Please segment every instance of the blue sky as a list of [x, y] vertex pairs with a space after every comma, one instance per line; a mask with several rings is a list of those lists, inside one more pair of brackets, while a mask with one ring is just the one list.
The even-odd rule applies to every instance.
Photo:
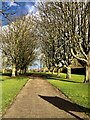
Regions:
[[[15, 18], [20, 16], [29, 14], [34, 13], [32, 14], [36, 13], [37, 9], [36, 11], [36, 6], [35, 8], [36, 3], [34, 1], [32, 2], [2, 2], [2, 10], [5, 10], [6, 13], [10, 13], [10, 15], [9, 19], [13, 20]], [[6, 19], [4, 15], [2, 15], [2, 25], [7, 25], [9, 21]], [[1, 10], [1, 6], [0, 8]]]

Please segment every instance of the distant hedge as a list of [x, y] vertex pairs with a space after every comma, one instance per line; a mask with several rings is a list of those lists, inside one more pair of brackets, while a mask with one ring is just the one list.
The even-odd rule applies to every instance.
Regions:
[[[73, 74], [85, 75], [85, 68], [72, 68], [71, 71], [72, 75]], [[67, 69], [65, 69], [61, 72], [66, 73], [67, 71]]]

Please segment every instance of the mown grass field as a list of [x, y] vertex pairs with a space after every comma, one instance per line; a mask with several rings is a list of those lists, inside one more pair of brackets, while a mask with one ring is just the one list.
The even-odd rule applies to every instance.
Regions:
[[63, 93], [70, 99], [75, 103], [79, 105], [84, 108], [84, 109], [86, 112], [90, 112], [90, 102], [89, 104], [90, 99], [89, 92], [90, 88], [90, 84], [88, 83], [83, 83], [84, 77], [84, 75], [77, 75], [73, 74], [71, 79], [65, 79], [65, 76], [67, 76], [63, 73], [61, 73], [59, 77], [54, 76], [47, 78], [48, 82], [50, 83], [57, 88], [63, 92], [61, 93]]
[[14, 78], [7, 76], [2, 76], [2, 80], [0, 80], [0, 87], [2, 87], [2, 102], [1, 100], [2, 104], [2, 112], [4, 112], [7, 107], [19, 92], [20, 90], [25, 84], [29, 78], [21, 76], [16, 77]]

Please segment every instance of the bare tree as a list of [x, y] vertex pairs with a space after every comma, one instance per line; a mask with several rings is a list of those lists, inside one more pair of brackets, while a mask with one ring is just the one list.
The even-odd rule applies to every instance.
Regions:
[[8, 56], [6, 57], [10, 57], [12, 61], [12, 76], [15, 76], [15, 71], [16, 73], [17, 69], [22, 69], [22, 70], [26, 69], [27, 65], [29, 65], [30, 61], [31, 63], [32, 61], [35, 57], [35, 46], [36, 44], [34, 36], [34, 25], [32, 20], [31, 17], [21, 17], [23, 18], [19, 17], [21, 18], [15, 19], [16, 20], [12, 23], [14, 24], [9, 24], [6, 29], [5, 27], [4, 30], [2, 32], [2, 42], [1, 40], [2, 44], [2, 48], [3, 52]]
[[[41, 43], [42, 43], [41, 47], [43, 50], [46, 57], [47, 65], [50, 70], [51, 67], [54, 71], [54, 68], [57, 68], [57, 73], [58, 71], [61, 67], [66, 66], [68, 69], [68, 67], [71, 63], [73, 56], [72, 58], [71, 52], [68, 51], [70, 51], [69, 44], [70, 43], [66, 43], [66, 42], [68, 38], [68, 32], [67, 34], [68, 30], [66, 28], [66, 19], [63, 19], [63, 17], [66, 17], [63, 12], [62, 9], [64, 8], [65, 10], [65, 8], [62, 3], [56, 4], [58, 3], [49, 2], [51, 3], [41, 3], [39, 7], [40, 15], [40, 25], [39, 29], [41, 34]], [[70, 78], [70, 75], [68, 75], [66, 76]]]
[[[86, 73], [85, 81], [90, 81], [90, 70], [89, 66], [90, 58], [90, 47], [90, 39], [89, 35], [90, 23], [88, 17], [90, 16], [89, 11], [89, 7], [90, 3], [87, 3], [87, 7], [85, 2], [49, 2], [47, 3], [43, 3], [39, 4], [40, 21], [40, 25], [39, 30], [41, 34], [41, 40], [42, 46], [41, 46], [46, 57], [46, 61], [47, 61], [49, 68], [48, 66], [49, 70], [51, 68], [58, 67], [61, 63], [63, 67], [65, 65], [69, 71], [67, 72], [70, 73], [70, 68], [68, 69], [68, 68], [72, 61], [74, 56], [85, 68], [86, 66]], [[67, 77], [70, 77], [70, 74], [67, 74]]]

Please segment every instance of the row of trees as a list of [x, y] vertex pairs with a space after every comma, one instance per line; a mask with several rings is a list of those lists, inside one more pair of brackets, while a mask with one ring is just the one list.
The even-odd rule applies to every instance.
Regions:
[[[34, 19], [33, 20], [32, 16], [24, 17], [16, 19], [12, 24], [9, 24], [7, 28], [3, 29], [2, 35], [1, 36], [2, 50], [5, 55], [8, 56], [8, 60], [10, 60], [13, 67], [12, 71], [12, 75], [15, 76], [15, 71], [19, 70], [23, 70], [26, 71], [27, 66], [35, 59], [36, 43], [40, 43], [38, 44], [39, 49], [41, 48], [42, 55], [44, 59], [43, 59], [48, 69], [54, 71], [54, 69], [57, 69], [57, 73], [59, 73], [60, 69], [61, 68], [66, 67], [68, 72], [67, 73], [67, 78], [71, 78], [70, 71], [71, 71], [70, 66], [74, 59], [75, 57], [81, 65], [86, 68], [85, 82], [90, 80], [90, 19], [89, 21], [90, 13], [90, 2], [86, 3], [82, 2], [41, 2], [38, 4], [39, 16], [33, 18], [36, 18]], [[4, 11], [0, 11], [2, 14], [3, 12]]]
[[26, 72], [26, 70], [29, 64], [30, 65], [31, 65], [36, 56], [36, 42], [34, 32], [35, 28], [35, 24], [32, 19], [32, 16], [23, 16], [25, 17], [21, 17], [16, 19], [11, 23], [8, 25], [4, 27], [2, 27], [2, 32], [0, 36], [1, 37], [2, 51], [4, 55], [7, 59], [8, 60], [10, 65], [12, 65], [12, 76], [15, 76], [17, 73], [17, 71], [23, 72], [22, 71]]
[[69, 78], [71, 77], [69, 73], [70, 73], [70, 67], [69, 67], [75, 57], [81, 65], [86, 68], [86, 73], [84, 82], [89, 81], [90, 83], [90, 23], [89, 19], [90, 13], [89, 7], [90, 9], [90, 2], [86, 4], [87, 3], [81, 2], [47, 2], [43, 3], [41, 2], [38, 7], [40, 16], [39, 15], [39, 19], [37, 21], [37, 27], [38, 27], [37, 31], [38, 37], [40, 41], [41, 45], [41, 50], [44, 56], [46, 64], [46, 65], [50, 71], [50, 69], [55, 70], [53, 69], [57, 68], [57, 73], [62, 67], [66, 67], [68, 72], [67, 73], [67, 77]]

